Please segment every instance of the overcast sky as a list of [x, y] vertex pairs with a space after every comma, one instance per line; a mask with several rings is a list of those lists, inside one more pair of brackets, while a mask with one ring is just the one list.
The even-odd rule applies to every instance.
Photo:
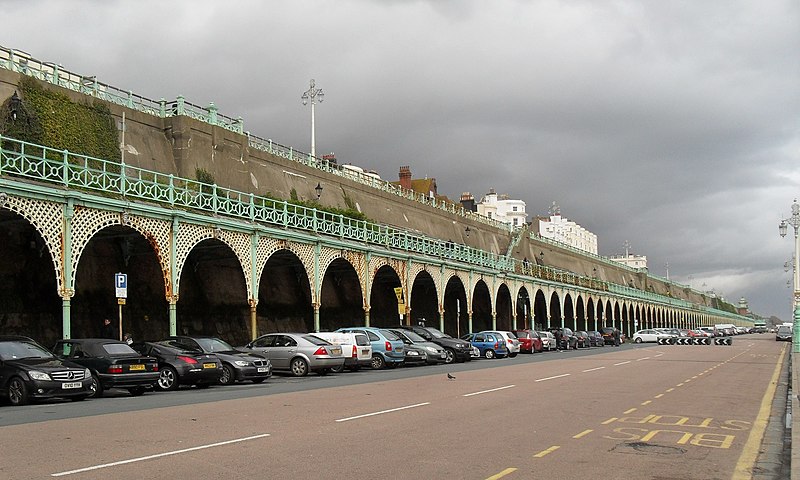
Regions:
[[146, 97], [171, 100], [181, 94], [194, 104], [215, 103], [223, 115], [243, 117], [246, 131], [310, 152], [310, 109], [299, 100], [313, 77], [326, 96], [316, 111], [317, 155], [334, 151], [339, 161], [376, 170], [384, 179], [397, 181], [399, 166], [410, 165], [413, 177], [436, 177], [440, 193], [457, 200], [464, 190], [479, 199], [491, 188], [526, 202], [529, 215], [544, 215], [555, 200], [564, 216], [597, 233], [600, 255], [620, 254], [627, 239], [633, 253], [647, 255], [650, 272], [673, 280], [720, 294], [735, 305], [743, 295], [757, 314], [791, 319], [791, 296], [783, 263], [792, 259], [793, 241], [779, 238], [777, 225], [800, 194], [800, 9], [796, 0], [590, 0], [510, 1], [424, 0], [236, 1], [70, 1], [4, 0], [0, 44]]

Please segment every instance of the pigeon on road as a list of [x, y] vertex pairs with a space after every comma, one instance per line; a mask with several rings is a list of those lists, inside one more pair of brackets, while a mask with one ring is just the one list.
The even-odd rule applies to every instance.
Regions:
[[453, 380], [457, 378], [449, 373], [447, 373], [447, 377], [449, 380]]

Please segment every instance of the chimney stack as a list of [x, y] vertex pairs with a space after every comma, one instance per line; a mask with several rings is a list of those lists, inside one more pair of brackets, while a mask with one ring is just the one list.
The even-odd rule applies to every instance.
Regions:
[[401, 166], [399, 172], [399, 180], [400, 186], [406, 189], [411, 189], [411, 177], [412, 179], [410, 168], [409, 166]]

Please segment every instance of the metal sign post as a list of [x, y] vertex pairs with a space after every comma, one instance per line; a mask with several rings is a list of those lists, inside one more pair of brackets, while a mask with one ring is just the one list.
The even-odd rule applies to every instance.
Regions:
[[122, 313], [123, 307], [126, 303], [127, 293], [127, 274], [119, 273], [115, 273], [115, 291], [118, 302], [119, 314], [119, 340], [122, 341], [123, 337], [123, 328]]

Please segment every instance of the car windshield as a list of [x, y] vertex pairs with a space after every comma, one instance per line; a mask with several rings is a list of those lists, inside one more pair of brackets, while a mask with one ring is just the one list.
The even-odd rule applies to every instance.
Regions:
[[9, 360], [25, 358], [40, 358], [49, 359], [54, 357], [52, 353], [49, 352], [42, 347], [34, 343], [22, 341], [15, 341], [11, 342], [0, 342], [0, 359], [5, 360]]
[[234, 349], [231, 345], [220, 339], [216, 338], [196, 338], [197, 343], [202, 347], [205, 352], [216, 352], [233, 351]]
[[437, 329], [432, 327], [427, 327], [426, 330], [435, 338], [445, 338], [450, 337]]
[[124, 343], [111, 343], [107, 344], [103, 344], [102, 346], [105, 352], [111, 355], [139, 355], [139, 353], [134, 350], [128, 345]]
[[422, 337], [416, 333], [412, 331], [404, 331], [403, 334], [412, 342], [416, 343], [421, 342], [425, 342], [426, 340]]
[[385, 336], [387, 340], [392, 341], [396, 341], [400, 340], [399, 336], [389, 330], [384, 329], [380, 329], [380, 332]]
[[779, 326], [777, 332], [777, 333], [782, 334], [787, 334], [791, 333], [791, 329], [789, 327], [785, 326]]
[[303, 335], [302, 338], [312, 343], [312, 344], [320, 346], [325, 345], [332, 345], [331, 343], [314, 335]]

